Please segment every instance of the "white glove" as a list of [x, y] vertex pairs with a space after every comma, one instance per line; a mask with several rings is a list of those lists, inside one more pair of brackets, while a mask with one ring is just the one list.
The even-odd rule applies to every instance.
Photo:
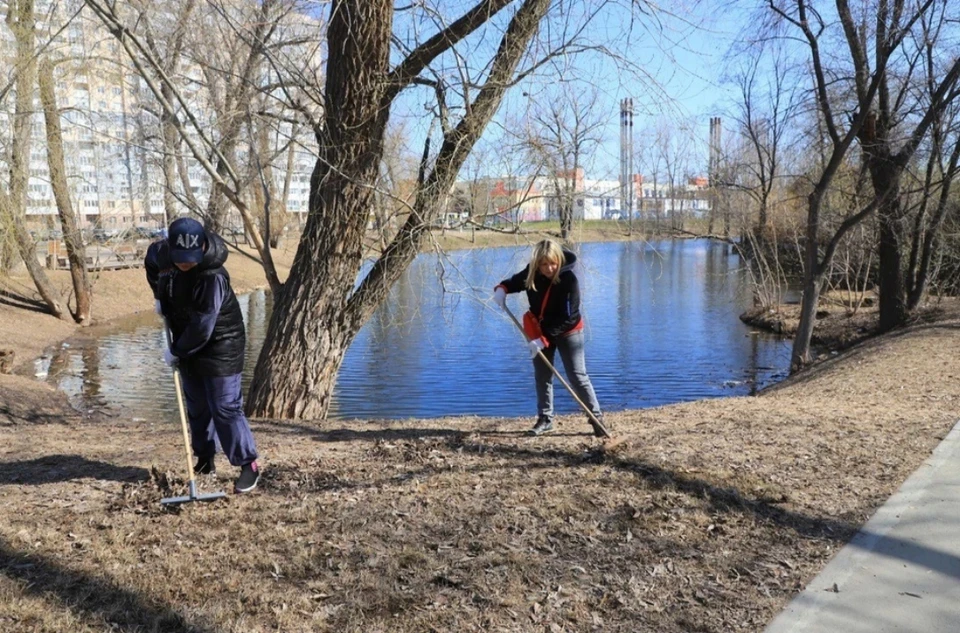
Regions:
[[161, 303], [159, 300], [155, 300], [155, 313], [159, 315], [162, 315], [162, 308]]
[[493, 297], [494, 302], [502, 309], [505, 309], [506, 292], [503, 287], [498, 286], [495, 290]]
[[163, 357], [165, 364], [172, 367], [179, 362], [179, 358], [172, 353], [169, 349], [164, 349]]
[[538, 338], [528, 342], [528, 348], [530, 351], [532, 358], [536, 358], [539, 352], [545, 348], [545, 345], [542, 340]]

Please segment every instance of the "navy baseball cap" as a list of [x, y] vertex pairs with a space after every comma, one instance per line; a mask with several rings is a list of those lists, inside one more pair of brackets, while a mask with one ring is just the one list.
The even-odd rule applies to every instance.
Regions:
[[203, 225], [193, 218], [183, 217], [171, 222], [168, 233], [168, 241], [171, 261], [175, 264], [182, 263], [199, 263], [203, 260], [206, 237]]

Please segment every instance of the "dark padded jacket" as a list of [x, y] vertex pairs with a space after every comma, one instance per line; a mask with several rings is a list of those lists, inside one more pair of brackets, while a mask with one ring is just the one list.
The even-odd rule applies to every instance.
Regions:
[[540, 326], [545, 337], [550, 341], [569, 332], [582, 329], [579, 283], [573, 269], [578, 257], [573, 252], [563, 250], [564, 259], [559, 274], [558, 283], [552, 286], [548, 278], [537, 272], [534, 282], [537, 290], [528, 290], [525, 286], [529, 265], [513, 276], [500, 282], [499, 286], [504, 288], [507, 293], [526, 292], [531, 311], [536, 317], [540, 316], [543, 299], [548, 288], [551, 288]]
[[243, 369], [245, 342], [245, 331], [239, 304], [231, 287], [229, 276], [223, 265], [228, 255], [227, 247], [219, 236], [211, 232], [206, 232], [207, 249], [201, 262], [187, 272], [180, 271], [170, 261], [167, 242], [163, 240], [151, 244], [144, 259], [147, 278], [172, 333], [171, 352], [180, 359], [179, 367], [185, 374], [199, 376], [227, 376], [241, 373]]

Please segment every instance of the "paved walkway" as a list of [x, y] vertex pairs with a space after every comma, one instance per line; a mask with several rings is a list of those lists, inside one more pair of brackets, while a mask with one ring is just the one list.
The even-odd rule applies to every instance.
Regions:
[[857, 534], [766, 629], [764, 633], [960, 633], [960, 426], [959, 422], [933, 453]]

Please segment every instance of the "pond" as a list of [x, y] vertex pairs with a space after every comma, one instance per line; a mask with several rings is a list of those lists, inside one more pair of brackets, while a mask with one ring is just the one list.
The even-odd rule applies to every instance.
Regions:
[[[690, 400], [749, 394], [786, 376], [789, 367], [790, 341], [750, 330], [737, 317], [752, 304], [748, 272], [727, 245], [699, 239], [581, 244], [578, 267], [585, 320], [587, 368], [605, 411], [649, 407]], [[419, 418], [464, 415], [533, 417], [536, 409], [532, 365], [519, 332], [490, 299], [494, 285], [525, 266], [529, 247], [455, 251], [442, 256], [422, 254], [392, 290], [388, 299], [363, 328], [346, 355], [337, 384], [331, 418]], [[176, 403], [171, 374], [161, 359], [163, 335], [159, 318], [150, 311], [95, 330], [64, 344], [51, 355], [37, 361], [36, 373], [71, 396], [78, 407], [107, 407], [139, 419], [176, 418]], [[271, 308], [270, 295], [261, 291], [239, 297], [249, 333], [244, 386], [249, 384]], [[574, 412], [578, 407], [559, 383], [555, 387], [557, 413]], [[527, 308], [524, 295], [509, 295], [508, 304], [518, 317]]]

